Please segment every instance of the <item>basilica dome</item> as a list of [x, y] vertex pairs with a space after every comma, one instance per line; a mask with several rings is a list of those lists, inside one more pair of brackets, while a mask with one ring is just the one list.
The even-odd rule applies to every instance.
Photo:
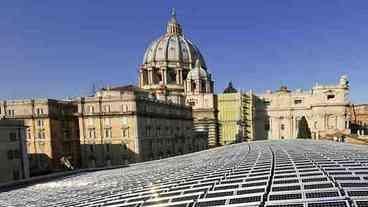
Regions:
[[199, 50], [191, 41], [184, 37], [181, 26], [176, 19], [175, 12], [173, 12], [170, 20], [167, 25], [167, 30], [165, 34], [152, 42], [146, 50], [144, 55], [143, 62], [144, 65], [149, 65], [156, 66], [156, 62], [160, 65], [165, 62], [168, 65], [172, 64], [179, 65], [184, 68], [191, 69], [194, 65], [196, 60], [199, 59], [203, 68], [207, 68], [205, 62]]

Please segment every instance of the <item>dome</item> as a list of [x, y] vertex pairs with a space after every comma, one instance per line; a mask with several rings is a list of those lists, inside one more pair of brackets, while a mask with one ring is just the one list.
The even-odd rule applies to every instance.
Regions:
[[151, 64], [155, 65], [156, 62], [162, 62], [180, 64], [185, 68], [190, 69], [198, 58], [201, 63], [202, 67], [206, 69], [206, 65], [204, 60], [200, 52], [196, 46], [189, 40], [184, 37], [180, 24], [177, 23], [176, 17], [174, 11], [170, 20], [167, 25], [167, 29], [166, 34], [157, 39], [152, 42], [146, 50], [144, 56], [143, 60], [143, 64]]
[[195, 67], [191, 70], [190, 71], [187, 76], [187, 80], [196, 80], [200, 79], [205, 80], [209, 80], [211, 79], [210, 75], [201, 65], [200, 60], [197, 59], [196, 62]]
[[223, 93], [237, 93], [237, 90], [233, 87], [232, 82], [229, 82], [227, 87], [225, 88]]

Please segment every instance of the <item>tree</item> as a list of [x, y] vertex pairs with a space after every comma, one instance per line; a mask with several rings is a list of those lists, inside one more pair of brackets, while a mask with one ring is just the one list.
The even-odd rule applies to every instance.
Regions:
[[297, 138], [306, 139], [310, 139], [311, 137], [311, 131], [308, 125], [308, 123], [304, 115], [299, 121], [299, 127], [298, 131]]

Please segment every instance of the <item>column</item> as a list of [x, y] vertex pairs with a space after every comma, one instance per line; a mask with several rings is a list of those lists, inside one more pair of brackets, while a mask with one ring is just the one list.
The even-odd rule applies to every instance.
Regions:
[[183, 72], [181, 68], [179, 71], [179, 76], [180, 84], [183, 84], [183, 80], [184, 82], [183, 77]]
[[211, 93], [211, 88], [210, 81], [207, 80], [206, 83], [206, 91], [204, 92], [208, 93]]
[[165, 69], [163, 68], [160, 69], [161, 77], [161, 82], [158, 84], [162, 84], [161, 83], [165, 85], [166, 83], [165, 73]]
[[140, 70], [140, 77], [139, 75], [140, 81], [139, 79], [140, 86], [141, 88], [144, 84], [144, 76], [143, 72], [144, 74], [143, 70]]
[[164, 70], [163, 81], [166, 86], [167, 83], [167, 68], [164, 68]]
[[176, 69], [176, 84], [180, 84], [180, 76], [179, 69]]
[[153, 84], [153, 75], [152, 77], [153, 73], [152, 75], [152, 69], [151, 67], [148, 71], [148, 83], [149, 85]]

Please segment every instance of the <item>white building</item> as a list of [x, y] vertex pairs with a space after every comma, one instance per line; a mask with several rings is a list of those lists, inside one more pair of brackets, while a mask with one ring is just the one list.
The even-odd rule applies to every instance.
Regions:
[[346, 76], [342, 76], [338, 84], [334, 85], [316, 85], [311, 90], [305, 91], [300, 90], [290, 91], [284, 86], [275, 92], [268, 91], [266, 94], [259, 95], [256, 103], [255, 124], [256, 139], [277, 139], [296, 138], [300, 129], [300, 121], [303, 117], [306, 119], [312, 138], [318, 138], [326, 134], [337, 133], [349, 133], [349, 101], [348, 97], [349, 89], [349, 83]]

